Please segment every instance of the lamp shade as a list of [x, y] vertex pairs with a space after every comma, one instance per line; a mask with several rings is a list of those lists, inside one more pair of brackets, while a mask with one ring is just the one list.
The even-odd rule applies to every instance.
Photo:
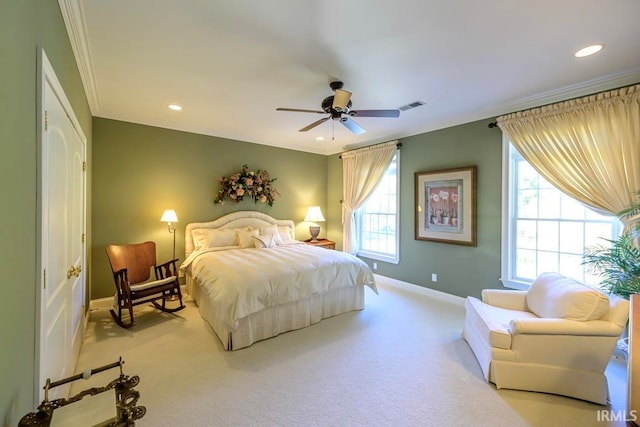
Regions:
[[163, 222], [174, 223], [178, 222], [177, 214], [176, 214], [175, 210], [171, 209], [166, 209], [168, 210], [165, 210], [161, 218], [162, 223]]
[[304, 220], [306, 222], [324, 222], [325, 220], [324, 216], [323, 215], [319, 206], [310, 206], [308, 209], [307, 213]]
[[332, 106], [335, 109], [339, 111], [346, 111], [351, 96], [351, 92], [339, 89], [335, 90], [334, 100]]

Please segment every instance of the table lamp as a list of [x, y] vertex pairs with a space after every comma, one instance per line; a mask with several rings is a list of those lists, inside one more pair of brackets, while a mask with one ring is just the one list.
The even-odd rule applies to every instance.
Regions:
[[323, 215], [319, 206], [310, 206], [305, 217], [304, 221], [312, 223], [309, 228], [310, 233], [311, 237], [310, 242], [318, 242], [317, 238], [320, 231], [320, 226], [316, 223], [326, 221]]

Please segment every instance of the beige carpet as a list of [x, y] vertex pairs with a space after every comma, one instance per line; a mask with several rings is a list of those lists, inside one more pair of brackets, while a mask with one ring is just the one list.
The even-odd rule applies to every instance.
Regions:
[[[196, 306], [189, 300], [186, 309], [172, 316], [142, 305], [136, 309], [137, 325], [129, 331], [116, 327], [107, 310], [93, 311], [76, 371], [100, 366], [124, 357], [126, 375], [140, 375], [140, 405], [147, 407], [147, 415], [137, 424], [141, 426], [540, 426], [624, 426], [623, 422], [602, 422], [602, 410], [613, 409], [574, 399], [537, 393], [497, 389], [484, 381], [474, 355], [460, 335], [464, 314], [463, 307], [389, 285], [381, 277], [378, 296], [367, 290], [366, 309], [324, 320], [311, 327], [281, 335], [235, 352], [223, 352], [220, 342], [200, 316]], [[624, 408], [626, 383], [624, 359], [613, 360], [607, 372], [615, 410]], [[75, 381], [72, 394], [91, 386], [104, 385], [118, 374], [113, 370], [95, 376], [87, 381]]]

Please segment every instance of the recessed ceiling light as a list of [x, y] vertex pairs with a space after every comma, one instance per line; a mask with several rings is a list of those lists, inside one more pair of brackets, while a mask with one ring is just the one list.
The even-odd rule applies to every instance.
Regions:
[[319, 136], [315, 138], [317, 140], [315, 141], [321, 142], [319, 141], [324, 141], [324, 137], [320, 136]]
[[175, 111], [181, 111], [182, 109], [183, 108], [179, 105], [175, 104], [171, 104], [167, 106], [169, 107], [168, 108]]
[[604, 46], [603, 44], [594, 44], [581, 49], [577, 51], [574, 55], [576, 57], [581, 58], [579, 57], [584, 57], [592, 55], [602, 50]]

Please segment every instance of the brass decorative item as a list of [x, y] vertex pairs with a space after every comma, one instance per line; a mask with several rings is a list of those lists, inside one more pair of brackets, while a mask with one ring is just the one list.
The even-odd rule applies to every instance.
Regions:
[[78, 278], [82, 270], [81, 266], [80, 265], [78, 266], [70, 266], [67, 272], [67, 279], [69, 279], [73, 276]]
[[[45, 393], [44, 398], [37, 411], [25, 415], [20, 421], [18, 426], [50, 426], [55, 410], [79, 401], [86, 396], [93, 396], [111, 390], [115, 390], [116, 404], [116, 415], [113, 419], [107, 420], [99, 425], [107, 427], [114, 427], [135, 426], [135, 420], [141, 419], [146, 413], [146, 407], [136, 405], [141, 394], [133, 388], [141, 382], [138, 376], [125, 376], [122, 369], [124, 362], [120, 357], [119, 361], [94, 369], [87, 370], [82, 373], [60, 380], [53, 382], [47, 379], [44, 389]], [[120, 366], [120, 376], [103, 387], [93, 387], [85, 390], [67, 399], [62, 398], [49, 401], [48, 394], [50, 389], [79, 379], [88, 379], [94, 374]]]

